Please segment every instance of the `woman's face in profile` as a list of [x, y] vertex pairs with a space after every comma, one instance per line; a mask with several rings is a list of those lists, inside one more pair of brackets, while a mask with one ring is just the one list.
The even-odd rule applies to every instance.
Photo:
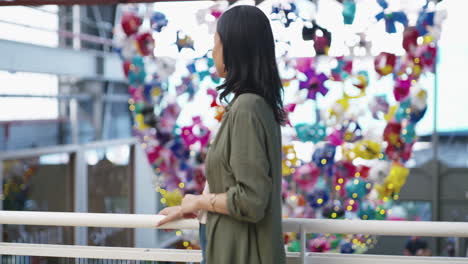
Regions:
[[218, 75], [223, 78], [227, 77], [226, 76], [225, 66], [223, 56], [223, 46], [220, 38], [218, 33], [216, 31], [214, 38], [214, 45], [212, 53]]

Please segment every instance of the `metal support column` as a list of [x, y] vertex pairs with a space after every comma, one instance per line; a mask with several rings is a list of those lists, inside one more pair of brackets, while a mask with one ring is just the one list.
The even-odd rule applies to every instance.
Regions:
[[[85, 159], [85, 154], [82, 148], [80, 148], [72, 155], [72, 159], [74, 171], [73, 177], [74, 181], [74, 212], [88, 212], [88, 182], [87, 167], [87, 163]], [[87, 245], [88, 241], [88, 232], [86, 227], [75, 227], [74, 231], [75, 231], [74, 239], [75, 245]]]
[[[106, 140], [110, 139], [111, 136], [109, 132], [111, 131], [110, 127], [112, 116], [112, 101], [106, 100], [104, 103], [101, 96], [100, 101], [101, 99], [101, 104], [105, 104], [104, 107], [104, 114], [101, 131], [101, 134], [99, 135], [102, 140]], [[106, 86], [107, 86], [106, 97], [111, 97], [114, 92], [114, 84], [112, 83], [107, 83]]]
[[78, 117], [79, 119], [79, 112], [78, 114], [79, 109], [78, 104], [78, 100], [76, 99], [71, 99], [69, 102], [71, 129], [71, 143], [74, 144], [78, 144], [79, 142], [79, 122]]
[[301, 249], [301, 253], [300, 258], [301, 256], [301, 262], [302, 264], [306, 264], [306, 248], [307, 250], [306, 243], [306, 233], [302, 224], [301, 223], [300, 229]]
[[[3, 175], [4, 170], [3, 166], [4, 160], [2, 159], [0, 159], [0, 182], [1, 186], [0, 191], [0, 199], [1, 197], [0, 204], [0, 210], [3, 210], [3, 199], [4, 201], [3, 193], [4, 177], [4, 173]], [[0, 242], [3, 242], [3, 225], [0, 225]]]
[[[433, 100], [434, 110], [433, 127], [432, 138], [433, 156], [433, 160], [434, 168], [432, 178], [432, 221], [441, 221], [440, 208], [440, 182], [441, 184], [440, 175], [440, 164], [438, 152], [438, 148], [439, 140], [437, 128], [438, 122], [438, 71], [437, 69], [439, 61], [439, 54], [440, 50], [437, 46], [437, 53], [436, 62], [434, 68], [434, 85]], [[441, 242], [440, 238], [435, 238], [435, 242], [434, 255], [441, 255]]]
[[[73, 19], [72, 26], [72, 31], [75, 35], [76, 36], [80, 34], [81, 32], [81, 6], [79, 5], [74, 5], [72, 8], [72, 15]], [[74, 36], [72, 44], [73, 48], [73, 49], [77, 50], [81, 49], [81, 41], [79, 38], [75, 37]]]

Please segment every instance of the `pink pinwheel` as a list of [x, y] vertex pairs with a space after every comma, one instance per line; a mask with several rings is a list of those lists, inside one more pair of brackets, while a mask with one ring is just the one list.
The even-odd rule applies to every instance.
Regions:
[[324, 87], [324, 82], [328, 80], [328, 78], [325, 74], [321, 73], [317, 75], [317, 74], [314, 69], [310, 69], [303, 73], [307, 76], [307, 81], [301, 81], [300, 84], [300, 88], [303, 89], [308, 89], [308, 94], [307, 98], [311, 99], [316, 100], [316, 97], [317, 93], [321, 93], [324, 97], [328, 92], [328, 88]]
[[329, 241], [326, 238], [320, 237], [309, 241], [308, 247], [309, 251], [314, 252], [326, 252], [330, 250], [331, 249], [331, 245]]
[[160, 132], [165, 133], [172, 133], [173, 130], [176, 124], [176, 122], [181, 110], [180, 106], [176, 103], [169, 105], [165, 108], [160, 116], [159, 129]]
[[171, 168], [170, 161], [172, 154], [170, 150], [163, 146], [157, 146], [155, 147], [146, 151], [148, 160], [153, 166], [157, 166], [157, 169], [158, 167], [160, 173], [168, 172]]
[[310, 57], [302, 57], [296, 59], [296, 66], [295, 68], [299, 71], [304, 73], [310, 70], [311, 69], [314, 62], [314, 59]]
[[212, 8], [211, 11], [211, 15], [217, 19], [222, 15], [223, 11], [219, 9], [215, 8]]
[[418, 47], [416, 53], [419, 58], [418, 58], [420, 63], [423, 68], [432, 71], [434, 70], [434, 66], [436, 61], [437, 53], [437, 49], [433, 43], [429, 43]]
[[349, 198], [345, 201], [345, 207], [348, 211], [355, 212], [359, 209], [359, 200], [356, 200]]
[[411, 80], [409, 79], [405, 80], [399, 79], [397, 79], [395, 83], [394, 89], [393, 91], [395, 98], [397, 101], [401, 101], [406, 98], [409, 94], [411, 86]]
[[160, 151], [162, 147], [161, 146], [157, 146], [159, 147], [156, 147], [152, 150], [151, 151], [147, 151], [147, 156], [150, 164], [152, 164], [158, 159], [160, 155]]
[[419, 34], [418, 30], [414, 27], [408, 27], [404, 30], [403, 37], [403, 47], [407, 53], [410, 57], [414, 57], [414, 54], [418, 46], [417, 41]]
[[283, 109], [286, 114], [287, 120], [287, 125], [291, 126], [292, 128], [292, 125], [289, 118], [289, 114], [293, 112], [294, 112], [296, 105], [297, 104], [289, 104], [285, 106], [284, 107]]
[[204, 147], [208, 144], [210, 136], [210, 132], [209, 128], [202, 124], [202, 119], [198, 116], [192, 118], [193, 120], [193, 125], [184, 127], [182, 128], [182, 132], [181, 136], [185, 144], [189, 147], [197, 142], [200, 142], [202, 148], [203, 147]]
[[331, 144], [335, 146], [339, 146], [343, 144], [344, 142], [344, 131], [343, 131], [339, 129], [334, 129], [334, 131], [329, 135], [328, 136], [328, 140]]
[[307, 163], [307, 164], [301, 166], [301, 167], [297, 168], [293, 175], [293, 180], [298, 184], [299, 188], [303, 190], [304, 191], [311, 191], [317, 182], [321, 172], [319, 168], [313, 163]]
[[[336, 162], [334, 166], [335, 170], [334, 171], [334, 176], [338, 179], [342, 178], [343, 179], [349, 179], [355, 177], [356, 169], [356, 168], [351, 161], [341, 160], [337, 162]], [[343, 184], [341, 183], [337, 180], [338, 185], [339, 184]]]
[[212, 100], [210, 107], [217, 107], [219, 106], [216, 101], [218, 94], [218, 92], [214, 89], [208, 89], [207, 92], [208, 95], [212, 96], [213, 99]]
[[130, 94], [132, 99], [136, 102], [140, 102], [144, 101], [143, 90], [143, 89], [137, 87], [129, 86], [128, 90]]

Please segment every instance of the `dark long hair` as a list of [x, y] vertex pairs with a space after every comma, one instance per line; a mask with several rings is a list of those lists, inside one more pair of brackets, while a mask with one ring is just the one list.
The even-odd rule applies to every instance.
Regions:
[[223, 90], [220, 97], [223, 101], [231, 92], [237, 96], [244, 93], [254, 93], [262, 96], [271, 107], [274, 113], [276, 121], [283, 125], [285, 121], [282, 98], [283, 88], [276, 63], [274, 39], [270, 23], [266, 15], [257, 7], [240, 5], [232, 8], [223, 13], [217, 23], [217, 30], [223, 46], [223, 57], [227, 73], [225, 82], [216, 89]]

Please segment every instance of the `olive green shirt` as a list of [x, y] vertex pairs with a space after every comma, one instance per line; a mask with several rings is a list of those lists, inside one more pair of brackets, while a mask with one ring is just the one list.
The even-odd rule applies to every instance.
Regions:
[[210, 212], [208, 216], [206, 233], [207, 237], [207, 264], [282, 264], [286, 263], [282, 229], [281, 196], [282, 177], [281, 172], [281, 128], [276, 120], [272, 109], [261, 96], [250, 93], [240, 95], [233, 100], [225, 113], [219, 130], [208, 152], [206, 160], [206, 174], [210, 193], [227, 193], [227, 207], [230, 215], [224, 215]]

